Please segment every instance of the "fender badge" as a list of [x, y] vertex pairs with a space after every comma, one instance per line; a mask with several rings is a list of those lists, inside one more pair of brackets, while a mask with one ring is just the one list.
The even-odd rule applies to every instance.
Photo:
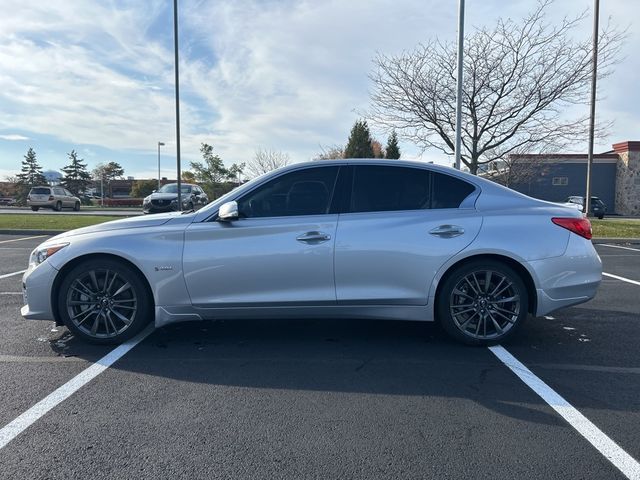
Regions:
[[171, 266], [155, 266], [155, 271], [169, 271], [173, 270], [173, 267]]

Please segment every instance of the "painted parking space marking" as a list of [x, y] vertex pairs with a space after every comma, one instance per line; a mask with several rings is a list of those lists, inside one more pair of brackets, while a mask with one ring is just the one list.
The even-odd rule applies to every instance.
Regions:
[[0, 295], [22, 295], [22, 292], [0, 292]]
[[487, 348], [505, 365], [564, 419], [630, 480], [640, 480], [640, 464], [623, 449], [576, 409], [567, 401], [528, 369], [502, 346], [493, 346]]
[[23, 270], [6, 274], [0, 275], [0, 279], [8, 278], [13, 276], [21, 274], [27, 271], [25, 270], [27, 269]]
[[0, 449], [4, 448], [8, 443], [52, 409], [99, 375], [121, 358], [154, 331], [154, 326], [151, 324], [136, 336], [120, 345], [57, 389], [16, 418], [0, 430]]
[[632, 284], [640, 286], [640, 281], [638, 281], [632, 280], [627, 278], [604, 272], [601, 275], [609, 277], [622, 281]]
[[1, 239], [0, 244], [1, 244], [20, 241], [25, 240], [40, 238], [46, 237], [49, 235], [38, 235], [36, 236], [24, 237], [16, 239], [2, 240]]
[[603, 244], [597, 244], [600, 246], [608, 247], [612, 248], [616, 248], [621, 249], [633, 251], [640, 252], [640, 249], [629, 247], [621, 246], [617, 245]]

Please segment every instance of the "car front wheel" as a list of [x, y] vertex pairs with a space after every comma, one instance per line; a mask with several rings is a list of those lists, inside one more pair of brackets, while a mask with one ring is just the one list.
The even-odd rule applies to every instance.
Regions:
[[528, 297], [526, 287], [519, 274], [509, 266], [500, 262], [491, 260], [481, 260], [462, 265], [446, 276], [437, 301], [438, 317], [444, 329], [453, 337], [465, 343], [475, 345], [490, 345], [499, 343], [512, 337], [527, 317], [528, 307]]
[[77, 336], [92, 343], [103, 344], [121, 343], [138, 333], [151, 320], [153, 307], [151, 298], [145, 283], [140, 274], [130, 266], [120, 261], [109, 259], [95, 259], [83, 262], [77, 265], [68, 272], [61, 283], [58, 293], [58, 310], [60, 317], [69, 330]]

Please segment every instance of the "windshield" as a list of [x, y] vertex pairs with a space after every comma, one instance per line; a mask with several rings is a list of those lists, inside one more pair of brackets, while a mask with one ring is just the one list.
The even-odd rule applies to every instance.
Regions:
[[[158, 193], [177, 193], [177, 184], [167, 184], [163, 186], [158, 190]], [[183, 194], [186, 193], [190, 193], [191, 191], [191, 186], [189, 185], [182, 185], [181, 187], [181, 191]]]

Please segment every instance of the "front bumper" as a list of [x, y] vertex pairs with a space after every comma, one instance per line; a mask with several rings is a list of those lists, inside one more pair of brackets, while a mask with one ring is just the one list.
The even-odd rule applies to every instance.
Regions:
[[21, 314], [25, 319], [44, 320], [55, 320], [51, 299], [53, 283], [58, 272], [47, 260], [41, 264], [35, 267], [31, 266], [24, 274], [22, 279], [23, 291], [24, 305], [21, 309]]

